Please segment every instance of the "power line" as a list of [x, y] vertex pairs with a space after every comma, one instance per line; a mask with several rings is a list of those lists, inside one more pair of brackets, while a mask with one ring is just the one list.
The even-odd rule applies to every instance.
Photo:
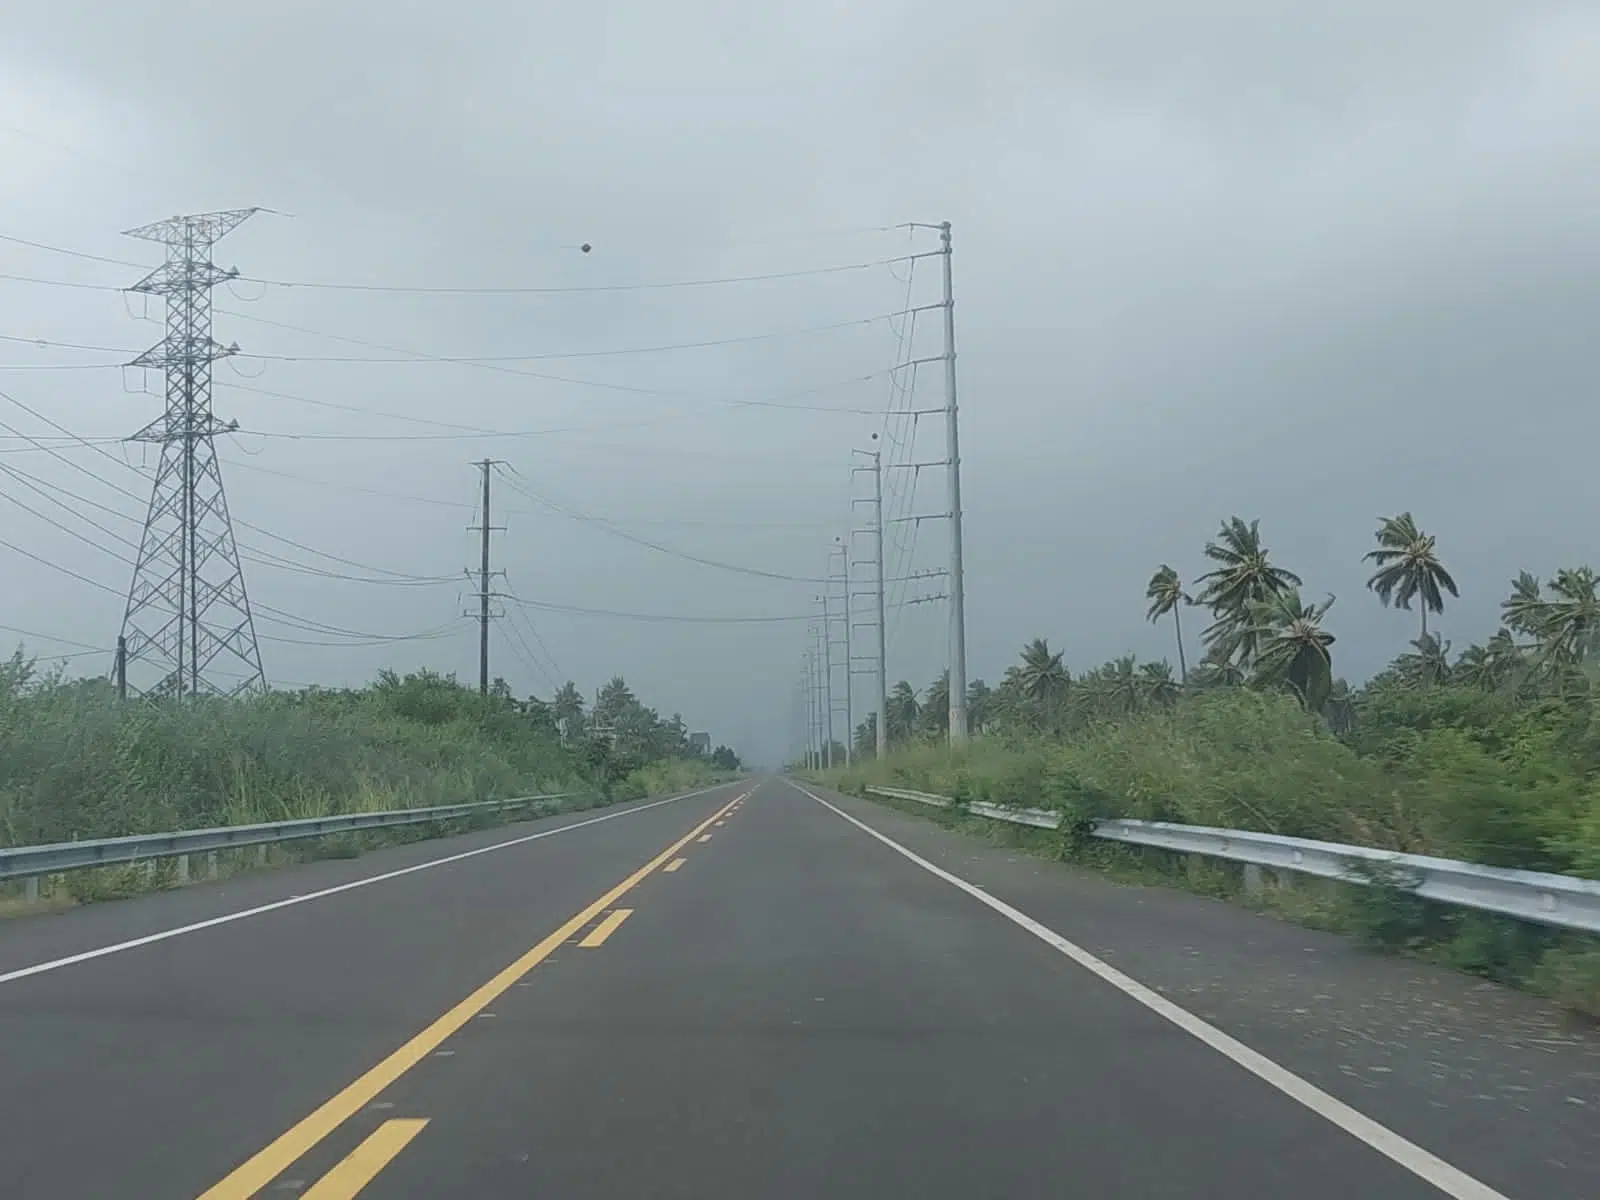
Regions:
[[[242, 520], [236, 519], [235, 524], [292, 547], [342, 565], [395, 579], [421, 583], [432, 583], [444, 580], [445, 576], [423, 576], [371, 565], [326, 552]], [[64, 426], [1, 389], [0, 397], [74, 441], [91, 449], [112, 463], [138, 475], [138, 470], [103, 448], [75, 434]], [[16, 431], [14, 426], [4, 425], [23, 438], [70, 467], [128, 498], [141, 502], [138, 495], [91, 471], [61, 453], [58, 449], [44, 445], [30, 435]], [[109, 512], [116, 512], [57, 485], [49, 485], [82, 502]], [[245, 546], [255, 554], [275, 558], [282, 558], [258, 547]]]
[[[694, 341], [579, 351], [558, 351], [510, 354], [446, 355], [411, 351], [344, 335], [334, 334], [227, 309], [217, 309], [221, 314], [274, 327], [346, 343], [384, 349], [409, 356], [402, 358], [241, 352], [236, 357], [264, 361], [384, 364], [410, 364], [418, 362], [453, 364], [470, 364], [633, 356], [744, 344], [873, 326], [907, 314], [898, 311], [816, 325]], [[111, 351], [107, 348], [56, 343], [66, 348]], [[24, 341], [29, 339], [7, 338], [6, 340]]]
[[[407, 285], [319, 280], [299, 280], [235, 274], [233, 280], [275, 288], [429, 295], [549, 295], [630, 292], [713, 287], [832, 275], [894, 266], [939, 254], [931, 251], [792, 270], [660, 281], [556, 286]], [[149, 270], [148, 264], [99, 255], [1, 233], [0, 240], [78, 259], [127, 268]], [[107, 291], [128, 291], [113, 285], [101, 285]]]
[[713, 287], [821, 276], [869, 270], [934, 256], [938, 252], [922, 252], [893, 257], [795, 270], [665, 281], [559, 286], [455, 286], [397, 285], [278, 279], [241, 275], [237, 279], [268, 287], [364, 292], [430, 295], [549, 295], [630, 292]]
[[580, 522], [594, 524], [621, 539], [668, 556], [712, 568], [755, 577], [791, 582], [815, 583], [825, 581], [820, 577], [805, 577], [729, 563], [692, 554], [672, 548], [628, 532], [602, 518], [576, 511], [537, 493], [523, 481], [514, 468], [508, 468], [517, 479], [507, 479], [508, 484], [522, 494], [554, 512]]
[[[653, 623], [720, 625], [758, 625], [815, 621], [815, 613], [802, 613], [777, 615], [725, 616], [712, 615], [640, 613], [527, 600], [517, 597], [507, 597], [513, 603], [527, 609], [570, 615], [597, 617]], [[905, 606], [927, 603], [932, 599], [918, 599], [904, 601]]]

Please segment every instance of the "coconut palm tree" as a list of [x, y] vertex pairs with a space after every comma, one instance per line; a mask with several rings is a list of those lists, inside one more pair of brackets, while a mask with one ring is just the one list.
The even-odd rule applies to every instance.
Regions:
[[571, 741], [581, 738], [583, 730], [583, 721], [585, 706], [584, 698], [574, 681], [569, 680], [558, 689], [551, 701], [551, 708], [565, 739]]
[[1506, 627], [1511, 631], [1528, 635], [1540, 640], [1544, 637], [1549, 613], [1549, 607], [1541, 592], [1541, 584], [1539, 578], [1523, 570], [1513, 581], [1511, 594], [1501, 605]]
[[1051, 651], [1045, 638], [1035, 638], [1022, 649], [1019, 663], [1007, 670], [1007, 678], [1018, 698], [1023, 702], [1030, 717], [1035, 723], [1050, 727], [1059, 720], [1070, 685], [1070, 675], [1063, 662], [1063, 653]]
[[1202, 587], [1197, 601], [1211, 610], [1216, 621], [1202, 634], [1210, 655], [1218, 662], [1236, 661], [1245, 666], [1254, 661], [1260, 644], [1259, 627], [1253, 616], [1256, 607], [1291, 589], [1299, 588], [1302, 582], [1298, 575], [1271, 563], [1268, 549], [1261, 543], [1258, 519], [1247, 524], [1235, 515], [1223, 523], [1216, 538], [1206, 543], [1204, 555], [1218, 565], [1197, 580]]
[[917, 726], [920, 709], [915, 691], [906, 681], [900, 681], [889, 693], [886, 709], [888, 738], [892, 742], [904, 742], [912, 736]]
[[1600, 576], [1590, 567], [1561, 569], [1546, 587], [1550, 595], [1545, 612], [1544, 635], [1546, 655], [1555, 662], [1577, 666], [1590, 659], [1600, 647]]
[[1194, 603], [1184, 588], [1176, 569], [1163, 563], [1152, 576], [1147, 586], [1146, 598], [1151, 602], [1147, 612], [1147, 618], [1152, 624], [1170, 612], [1174, 621], [1180, 669], [1180, 683], [1187, 683], [1187, 670], [1180, 615], [1180, 606]]
[[1400, 680], [1410, 687], [1426, 688], [1447, 683], [1451, 678], [1451, 668], [1448, 657], [1451, 644], [1432, 634], [1426, 634], [1412, 641], [1413, 650], [1403, 654], [1394, 662], [1394, 669]]
[[1286, 683], [1295, 691], [1308, 711], [1321, 712], [1332, 691], [1331, 654], [1329, 648], [1335, 640], [1335, 636], [1322, 628], [1321, 623], [1334, 601], [1333, 596], [1320, 605], [1303, 603], [1297, 588], [1289, 588], [1254, 606], [1252, 631], [1260, 648], [1254, 661], [1255, 677], [1258, 683]]
[[919, 725], [923, 732], [933, 737], [942, 737], [948, 734], [950, 697], [949, 686], [949, 671], [945, 670], [925, 691], [919, 716]]
[[1145, 703], [1157, 708], [1170, 709], [1176, 704], [1181, 693], [1179, 681], [1174, 680], [1169, 663], [1162, 660], [1144, 663], [1141, 667], [1139, 682]]
[[983, 679], [975, 679], [968, 684], [967, 701], [969, 729], [975, 733], [982, 733], [995, 716], [996, 694]]
[[1458, 586], [1437, 556], [1435, 538], [1422, 532], [1409, 511], [1398, 516], [1381, 519], [1375, 535], [1379, 547], [1366, 554], [1362, 560], [1374, 563], [1377, 568], [1367, 584], [1384, 605], [1410, 610], [1413, 600], [1420, 600], [1420, 638], [1428, 638], [1428, 612], [1443, 613], [1444, 593], [1459, 598]]

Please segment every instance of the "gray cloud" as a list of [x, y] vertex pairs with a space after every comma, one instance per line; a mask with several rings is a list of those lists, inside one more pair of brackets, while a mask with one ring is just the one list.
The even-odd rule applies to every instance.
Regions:
[[[788, 6], [777, 12], [705, 4], [604, 6], [292, 4], [219, 12], [173, 1], [108, 8], [78, 0], [14, 14], [0, 60], [0, 232], [148, 264], [153, 254], [116, 231], [172, 212], [261, 203], [294, 216], [259, 216], [224, 243], [218, 259], [262, 278], [557, 287], [752, 274], [889, 258], [908, 248], [904, 232], [846, 233], [910, 219], [955, 222], [972, 674], [996, 677], [1026, 637], [1048, 634], [1081, 666], [1125, 650], [1167, 653], [1166, 631], [1144, 627], [1140, 594], [1156, 562], [1198, 570], [1200, 545], [1227, 513], [1262, 517], [1269, 545], [1316, 590], [1338, 593], [1339, 669], [1360, 678], [1401, 647], [1410, 625], [1363, 594], [1361, 558], [1378, 515], [1409, 507], [1434, 532], [1467, 592], [1443, 623], [1458, 645], [1487, 633], [1507, 578], [1591, 555], [1581, 499], [1600, 425], [1592, 399], [1600, 22], [1590, 5], [1547, 3], [1212, 3]], [[536, 492], [684, 551], [791, 575], [817, 575], [850, 516], [850, 447], [865, 446], [880, 417], [729, 405], [833, 384], [798, 402], [881, 411], [896, 334], [885, 322], [716, 348], [483, 366], [238, 360], [220, 368], [217, 408], [256, 432], [224, 447], [233, 512], [248, 522], [351, 560], [432, 576], [469, 563], [475, 457], [506, 458]], [[447, 356], [606, 351], [801, 329], [893, 312], [906, 294], [887, 267], [724, 288], [498, 297], [427, 296], [238, 286], [218, 293], [218, 334], [262, 355], [383, 355], [249, 317]], [[803, 626], [648, 625], [536, 611], [529, 616], [562, 670], [588, 688], [622, 670], [645, 698], [773, 760], [787, 750]], [[675, 614], [804, 613], [816, 587], [720, 572], [664, 556], [549, 512], [508, 486], [498, 553], [519, 595], [563, 605]], [[456, 589], [365, 587], [251, 565], [251, 593], [267, 604], [345, 627], [403, 632], [448, 622], [464, 604]], [[160, 336], [116, 293], [0, 281], [0, 332], [132, 349]], [[130, 433], [159, 409], [114, 371], [4, 371], [0, 388], [86, 436]], [[9, 587], [0, 622], [103, 646], [121, 615], [117, 599], [0, 550]], [[359, 680], [387, 662], [472, 672], [471, 632], [382, 650], [268, 646], [270, 672], [280, 679]], [[8, 505], [0, 536], [121, 589], [126, 566]], [[944, 615], [927, 604], [894, 622], [893, 672], [923, 683], [944, 665]], [[0, 271], [123, 286], [138, 272], [3, 245]], [[32, 451], [0, 460], [137, 517], [138, 504]], [[506, 631], [499, 660], [521, 690], [549, 691]], [[554, 433], [514, 438], [395, 440], [451, 433], [425, 421]], [[68, 456], [142, 496], [141, 477], [78, 448]], [[12, 365], [105, 358], [11, 345], [0, 357]], [[926, 524], [906, 563], [941, 566], [943, 532]], [[940, 479], [924, 474], [916, 509], [940, 510]], [[922, 422], [917, 457], [940, 455], [938, 422]], [[935, 299], [933, 263], [921, 264], [912, 299]], [[44, 427], [0, 401], [0, 418], [37, 435]], [[516, 370], [676, 395], [559, 383]], [[921, 375], [916, 399], [937, 404], [937, 375]], [[305, 557], [246, 530], [252, 544]]]

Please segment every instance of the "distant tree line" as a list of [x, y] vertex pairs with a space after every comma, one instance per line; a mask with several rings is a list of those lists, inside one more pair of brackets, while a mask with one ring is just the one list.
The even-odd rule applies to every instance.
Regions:
[[[1098, 720], [1123, 718], [1176, 705], [1184, 695], [1217, 687], [1285, 690], [1339, 731], [1352, 721], [1355, 690], [1333, 670], [1335, 637], [1325, 623], [1335, 598], [1313, 603], [1302, 599], [1302, 576], [1275, 563], [1261, 537], [1258, 521], [1232, 516], [1203, 547], [1210, 569], [1187, 585], [1171, 565], [1159, 565], [1146, 586], [1149, 621], [1172, 620], [1178, 666], [1124, 655], [1075, 676], [1044, 637], [1030, 639], [996, 688], [976, 679], [968, 687], [969, 726], [977, 734], [1015, 732], [1059, 734]], [[1501, 625], [1491, 637], [1452, 654], [1452, 643], [1429, 628], [1429, 616], [1443, 614], [1448, 599], [1461, 595], [1457, 583], [1440, 558], [1435, 541], [1408, 512], [1379, 520], [1375, 548], [1363, 557], [1374, 569], [1367, 586], [1383, 605], [1418, 612], [1418, 637], [1362, 690], [1459, 686], [1529, 700], [1593, 696], [1600, 653], [1600, 577], [1588, 565], [1562, 568], [1546, 581], [1523, 570], [1501, 604]], [[946, 671], [919, 692], [906, 680], [893, 685], [886, 706], [887, 741], [896, 746], [943, 739], [948, 731], [949, 679]], [[1199, 635], [1201, 655], [1191, 670], [1182, 617], [1191, 608], [1209, 618]], [[871, 714], [852, 731], [856, 754], [870, 757], [876, 745], [876, 714]]]

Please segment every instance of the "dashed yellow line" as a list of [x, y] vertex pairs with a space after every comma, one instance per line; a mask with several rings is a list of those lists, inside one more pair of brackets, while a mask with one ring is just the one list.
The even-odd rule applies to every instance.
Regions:
[[678, 858], [665, 866], [664, 873], [674, 873], [683, 867], [687, 860], [683, 858]]
[[304, 1200], [350, 1200], [365, 1188], [422, 1130], [429, 1122], [425, 1119], [393, 1119], [385, 1122], [334, 1168], [303, 1195]]
[[586, 936], [577, 944], [582, 948], [599, 948], [632, 913], [633, 909], [616, 909], [610, 913]]
[[199, 1200], [249, 1200], [417, 1064], [439, 1049], [445, 1042], [601, 914], [712, 826], [728, 810], [726, 805], [572, 917], [470, 995], [200, 1195]]

